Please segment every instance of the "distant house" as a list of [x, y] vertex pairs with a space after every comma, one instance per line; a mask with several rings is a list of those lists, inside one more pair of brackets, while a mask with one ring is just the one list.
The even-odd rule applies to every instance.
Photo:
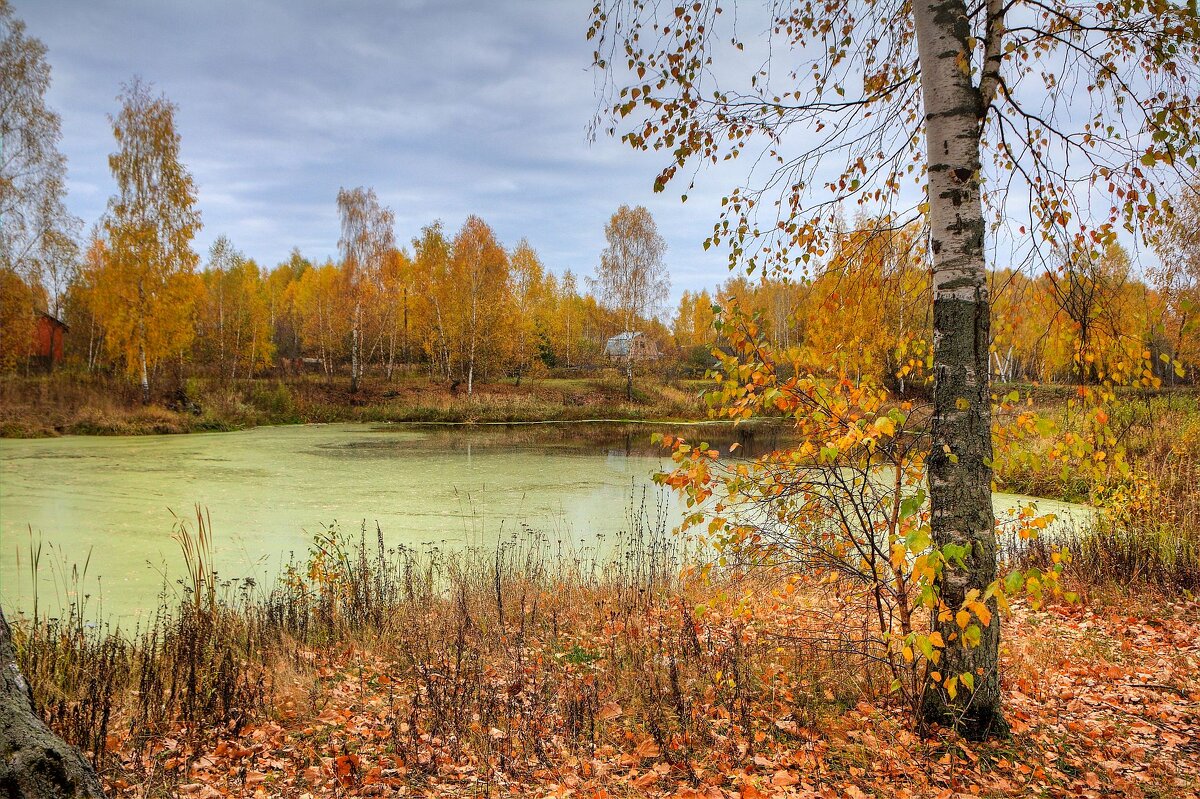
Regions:
[[48, 369], [63, 360], [65, 336], [69, 331], [69, 327], [59, 319], [47, 312], [38, 311], [30, 353], [31, 359]]
[[651, 361], [656, 360], [661, 356], [654, 341], [640, 332], [626, 331], [612, 337], [606, 342], [604, 353], [607, 358], [614, 361]]
[[280, 364], [282, 371], [288, 374], [319, 373], [326, 370], [325, 363], [321, 358], [307, 357], [300, 357], [292, 358], [284, 357], [280, 359]]

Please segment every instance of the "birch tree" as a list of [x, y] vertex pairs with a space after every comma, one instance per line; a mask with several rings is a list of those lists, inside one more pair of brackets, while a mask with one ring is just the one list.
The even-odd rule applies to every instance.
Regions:
[[1150, 274], [1154, 286], [1162, 298], [1163, 308], [1160, 323], [1171, 360], [1184, 360], [1191, 364], [1193, 379], [1196, 373], [1195, 363], [1200, 360], [1200, 180], [1183, 187], [1176, 202], [1178, 213], [1155, 238], [1161, 262]]
[[643, 320], [659, 311], [669, 292], [670, 284], [664, 261], [666, 245], [649, 211], [643, 206], [632, 207], [622, 204], [605, 225], [605, 247], [601, 255], [594, 282], [601, 299], [617, 316], [623, 332], [633, 330]]
[[24, 23], [16, 18], [7, 0], [0, 0], [0, 269], [12, 270], [30, 285], [39, 285], [46, 290], [46, 305], [51, 314], [60, 315], [62, 298], [78, 258], [76, 239], [81, 222], [66, 210], [66, 159], [58, 149], [61, 138], [60, 116], [44, 102], [52, 77], [43, 42], [27, 35]]
[[357, 392], [365, 360], [363, 349], [365, 320], [370, 296], [378, 287], [380, 276], [385, 263], [395, 249], [394, 226], [394, 214], [390, 209], [380, 205], [373, 189], [358, 188], [352, 190], [340, 189], [337, 200], [341, 225], [341, 236], [339, 244], [342, 260], [342, 270], [350, 309], [351, 393]]
[[300, 358], [301, 353], [299, 323], [296, 306], [296, 298], [299, 282], [306, 273], [313, 269], [313, 264], [302, 256], [298, 248], [294, 248], [286, 261], [280, 263], [269, 274], [266, 281], [268, 307], [273, 343], [277, 354], [288, 359]]
[[153, 94], [151, 86], [136, 77], [120, 94], [121, 111], [111, 120], [118, 150], [108, 158], [118, 192], [109, 199], [104, 228], [109, 243], [102, 279], [97, 282], [107, 345], [124, 360], [128, 372], [138, 377], [144, 402], [150, 401], [150, 369], [164, 358], [182, 353], [190, 344], [194, 329], [191, 310], [198, 290], [195, 271], [199, 258], [190, 245], [201, 225], [192, 176], [180, 160], [180, 139], [175, 122], [177, 106], [162, 95]]
[[[664, 260], [666, 245], [649, 211], [643, 206], [631, 207], [623, 204], [611, 217], [605, 228], [606, 246], [602, 252], [594, 282], [604, 306], [615, 315], [620, 326], [619, 333], [634, 332], [643, 320], [657, 313], [669, 294], [670, 283]], [[631, 340], [626, 360], [627, 399], [633, 400], [633, 344]]]
[[326, 377], [332, 379], [337, 363], [344, 355], [346, 340], [352, 336], [349, 329], [350, 314], [345, 304], [344, 280], [341, 272], [334, 263], [328, 262], [318, 267], [308, 267], [295, 284], [294, 310], [298, 331], [302, 344], [300, 352], [319, 359]]
[[479, 217], [472, 215], [466, 220], [453, 241], [451, 260], [451, 271], [457, 291], [458, 340], [468, 397], [472, 395], [476, 374], [480, 367], [495, 359], [504, 333], [501, 323], [510, 302], [509, 263], [507, 254], [490, 227]]
[[436, 369], [442, 378], [449, 382], [452, 378], [453, 358], [451, 324], [451, 302], [454, 290], [454, 283], [451, 271], [451, 244], [446, 238], [441, 222], [436, 222], [423, 228], [419, 237], [413, 239], [415, 279], [422, 288], [417, 297], [415, 328], [430, 364], [431, 372]]
[[225, 377], [229, 371], [230, 350], [228, 332], [231, 326], [226, 323], [233, 306], [241, 298], [230, 296], [230, 281], [226, 279], [229, 273], [238, 267], [245, 257], [237, 250], [227, 236], [221, 235], [210, 246], [208, 262], [204, 277], [206, 296], [204, 305], [197, 317], [203, 354], [210, 363], [215, 363], [218, 373]]
[[511, 365], [518, 387], [522, 378], [539, 357], [546, 328], [544, 314], [546, 299], [545, 270], [537, 253], [526, 239], [521, 239], [508, 257], [511, 267], [511, 322], [510, 326], [511, 348]]
[[410, 327], [410, 295], [413, 289], [413, 262], [403, 250], [393, 250], [385, 261], [380, 277], [379, 309], [380, 359], [383, 364], [386, 378], [390, 381], [393, 375], [398, 354], [404, 364], [409, 361]]
[[[1125, 288], [1129, 277], [1130, 260], [1125, 250], [1115, 243], [1107, 246], [1099, 253], [1089, 249], [1082, 252], [1066, 252], [1059, 254], [1062, 262], [1059, 268], [1047, 271], [1046, 276], [1055, 305], [1071, 322], [1075, 339], [1073, 357], [1075, 378], [1080, 384], [1098, 382], [1104, 351], [1100, 343], [1103, 338], [1115, 339], [1121, 336], [1120, 317], [1124, 317], [1118, 298]], [[1134, 344], [1140, 351], [1142, 343], [1139, 337]]]
[[570, 369], [572, 365], [571, 358], [575, 340], [578, 336], [578, 322], [576, 318], [576, 306], [578, 302], [577, 280], [573, 272], [568, 269], [563, 276], [560, 289], [560, 313], [562, 324], [563, 349], [566, 367]]
[[[953, 608], [990, 590], [997, 575], [997, 549], [991, 498], [988, 254], [1003, 251], [1015, 259], [1035, 245], [1099, 249], [1124, 230], [1143, 234], [1169, 213], [1167, 198], [1179, 172], [1197, 169], [1198, 108], [1194, 88], [1200, 78], [1200, 30], [1195, 5], [1161, 0], [1103, 3], [1068, 0], [854, 0], [842, 3], [793, 0], [755, 4], [602, 0], [594, 6], [589, 31], [601, 85], [601, 109], [595, 129], [617, 134], [634, 149], [662, 152], [667, 159], [654, 188], [683, 180], [685, 198], [702, 164], [750, 156], [747, 180], [724, 198], [719, 219], [705, 245], [728, 247], [731, 264], [747, 271], [802, 269], [827, 254], [839, 207], [850, 202], [873, 207], [901, 224], [922, 218], [927, 226], [932, 280], [934, 403], [927, 472], [935, 547], [966, 546], [963, 565], [946, 569], [937, 586], [941, 602]], [[927, 692], [926, 715], [978, 738], [1003, 729], [998, 658], [1000, 615], [992, 611], [976, 645], [965, 642], [953, 620], [937, 613], [932, 625], [947, 641], [941, 671], [973, 674], [973, 692]], [[745, 39], [744, 30], [765, 31], [760, 39]]]

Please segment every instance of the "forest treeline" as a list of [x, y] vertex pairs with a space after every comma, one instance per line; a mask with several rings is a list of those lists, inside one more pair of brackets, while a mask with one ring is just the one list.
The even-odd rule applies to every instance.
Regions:
[[[1135, 262], [1118, 242], [1087, 253], [1059, 253], [1056, 262], [1041, 270], [1009, 269], [989, 271], [989, 288], [993, 304], [990, 347], [992, 379], [1002, 382], [1085, 383], [1101, 381], [1131, 363], [1142, 364], [1167, 383], [1196, 383], [1200, 372], [1200, 193], [1189, 188], [1181, 198], [1178, 220], [1158, 235], [1158, 263], [1148, 267]], [[927, 368], [932, 330], [929, 272], [919, 225], [893, 231], [887, 220], [861, 219], [836, 240], [834, 251], [812, 280], [729, 279], [715, 291], [684, 292], [671, 325], [673, 343], [685, 353], [702, 344], [705, 349], [721, 343], [712, 325], [715, 307], [734, 304], [759, 317], [763, 332], [775, 344], [799, 348], [799, 361], [816, 372], [833, 367], [853, 376], [867, 374], [901, 388], [906, 377], [920, 378]]]
[[[398, 369], [449, 382], [535, 376], [553, 369], [603, 366], [605, 341], [630, 323], [592, 277], [551, 271], [527, 239], [505, 247], [485, 220], [472, 216], [453, 234], [437, 221], [423, 228], [409, 246], [389, 247], [365, 279], [356, 280], [345, 259], [316, 262], [295, 249], [287, 260], [267, 269], [220, 236], [196, 270], [179, 270], [164, 283], [164, 303], [148, 318], [151, 371], [242, 378], [307, 370], [333, 376], [353, 369], [356, 319], [362, 369], [391, 379]], [[796, 347], [815, 371], [836, 367], [854, 376], [868, 375], [899, 385], [924, 373], [931, 334], [929, 277], [918, 228], [874, 233], [880, 226], [861, 220], [811, 279], [730, 279], [712, 290], [684, 291], [674, 313], [636, 318], [631, 325], [649, 336], [680, 373], [703, 374], [722, 339], [713, 324], [720, 307], [733, 303], [759, 318], [763, 331], [776, 343]], [[998, 381], [1081, 382], [1103, 379], [1110, 365], [1151, 360], [1164, 380], [1195, 383], [1200, 357], [1196, 248], [1181, 225], [1180, 235], [1164, 238], [1164, 267], [1143, 270], [1115, 243], [1093, 258], [1068, 259], [1034, 276], [1018, 269], [991, 273], [994, 306], [992, 368]], [[67, 363], [89, 371], [137, 371], [130, 346], [130, 286], [104, 237], [95, 235], [60, 294], [8, 270], [6, 297], [24, 295], [26, 308], [44, 307], [71, 327], [65, 349]], [[25, 364], [19, 346], [4, 354], [9, 369]], [[34, 316], [8, 323], [33, 325]]]
[[[125, 374], [148, 389], [193, 375], [239, 378], [306, 371], [349, 375], [352, 390], [364, 374], [417, 373], [471, 390], [473, 383], [611, 363], [603, 354], [609, 337], [632, 329], [650, 337], [676, 374], [703, 375], [724, 343], [715, 322], [721, 307], [738, 305], [775, 344], [797, 348], [793, 361], [809, 368], [872, 376], [900, 388], [924, 378], [931, 362], [930, 262], [922, 223], [903, 225], [864, 213], [842, 227], [806, 275], [734, 277], [711, 290], [685, 291], [672, 314], [664, 242], [646, 208], [622, 206], [609, 218], [593, 275], [579, 276], [546, 263], [526, 238], [506, 245], [482, 218], [470, 215], [456, 232], [435, 221], [398, 243], [393, 214], [369, 188], [342, 189], [336, 199], [340, 229], [336, 259], [317, 262], [297, 250], [274, 267], [258, 263], [221, 235], [202, 258], [193, 245], [202, 225], [196, 185], [182, 159], [175, 104], [138, 78], [123, 87], [112, 123], [115, 147], [108, 161], [116, 189], [89, 237], [65, 207], [66, 173], [58, 114], [44, 104], [50, 74], [44, 44], [30, 37], [5, 3], [0, 8], [5, 55], [0, 74], [18, 102], [5, 106], [3, 128], [23, 131], [7, 144], [0, 189], [0, 370], [29, 370], [46, 341], [47, 314], [69, 328], [60, 338], [65, 366], [90, 373]], [[992, 309], [990, 368], [997, 381], [1093, 382], [1135, 362], [1155, 380], [1197, 382], [1200, 374], [1200, 186], [1192, 185], [1174, 199], [1175, 214], [1153, 237], [1157, 253], [1139, 264], [1112, 238], [1050, 255], [1043, 267], [994, 270], [989, 275]]]
[[[602, 362], [605, 342], [625, 325], [620, 304], [585, 286], [601, 278], [580, 280], [569, 269], [560, 276], [548, 270], [536, 250], [524, 239], [506, 248], [483, 219], [471, 215], [453, 235], [438, 221], [425, 226], [407, 247], [388, 247], [372, 269], [332, 258], [318, 263], [294, 249], [289, 258], [268, 270], [244, 254], [225, 236], [215, 240], [201, 269], [179, 271], [164, 281], [171, 300], [147, 318], [150, 371], [247, 378], [278, 370], [282, 372], [314, 371], [331, 376], [351, 370], [356, 356], [364, 369], [391, 378], [401, 366], [450, 382], [524, 376], [551, 368], [592, 367]], [[41, 285], [22, 286], [33, 308], [39, 299], [70, 327], [64, 351], [68, 363], [90, 371], [137, 371], [138, 361], [130, 346], [139, 320], [129, 318], [129, 298], [137, 289], [121, 271], [105, 238], [94, 237], [77, 272], [60, 297], [52, 299]], [[638, 316], [632, 325], [669, 348], [671, 330], [653, 317]], [[19, 357], [9, 357], [10, 367], [21, 364]], [[646, 214], [645, 209], [625, 209], [634, 214]]]

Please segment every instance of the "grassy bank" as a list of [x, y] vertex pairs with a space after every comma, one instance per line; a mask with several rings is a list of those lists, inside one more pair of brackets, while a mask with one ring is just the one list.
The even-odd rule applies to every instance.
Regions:
[[704, 419], [707, 413], [699, 395], [705, 385], [698, 381], [664, 382], [649, 376], [636, 381], [634, 401], [627, 401], [623, 376], [609, 372], [587, 377], [550, 378], [514, 385], [510, 382], [478, 385], [472, 395], [420, 377], [365, 380], [358, 393], [351, 395], [345, 381], [306, 376], [284, 381], [269, 379], [231, 381], [191, 378], [175, 391], [158, 395], [147, 405], [142, 403], [136, 387], [123, 380], [67, 373], [44, 376], [7, 376], [0, 380], [0, 437], [41, 437], [67, 434], [126, 435], [234, 430], [262, 425], [327, 422], [504, 422], [589, 419], [670, 420]]
[[1007, 620], [1002, 657], [1012, 740], [969, 745], [943, 730], [920, 736], [888, 687], [889, 676], [872, 646], [861, 596], [847, 589], [838, 603], [777, 573], [687, 570], [695, 556], [645, 518], [636, 515], [616, 554], [598, 563], [558, 549], [527, 533], [496, 549], [453, 553], [388, 549], [374, 536], [323, 536], [267, 596], [248, 586], [219, 585], [201, 536], [190, 540], [185, 596], [134, 630], [112, 631], [84, 623], [82, 613], [18, 624], [17, 645], [38, 704], [53, 726], [90, 753], [116, 796], [605, 796], [755, 797], [778, 796], [1188, 796], [1200, 787], [1194, 744], [1200, 721], [1200, 604], [1158, 592], [1094, 589], [1089, 604], [1017, 609]]

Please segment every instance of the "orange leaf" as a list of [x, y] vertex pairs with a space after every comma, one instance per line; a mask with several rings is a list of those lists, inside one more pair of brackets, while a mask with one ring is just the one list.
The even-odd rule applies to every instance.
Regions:
[[635, 751], [636, 755], [641, 758], [658, 758], [661, 754], [661, 749], [652, 738], [647, 737], [640, 743]]
[[623, 711], [620, 705], [615, 702], [608, 702], [600, 707], [596, 714], [596, 719], [602, 722], [609, 721], [622, 715]]

